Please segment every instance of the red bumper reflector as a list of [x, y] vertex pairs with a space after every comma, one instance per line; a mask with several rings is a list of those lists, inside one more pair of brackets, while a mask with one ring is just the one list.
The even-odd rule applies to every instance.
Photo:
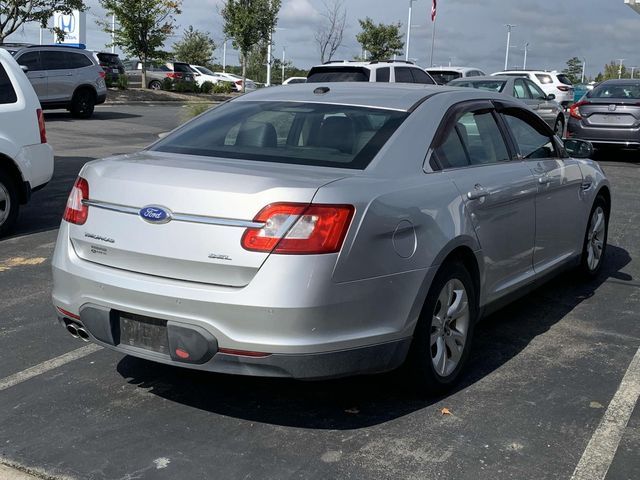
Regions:
[[63, 316], [68, 317], [72, 319], [80, 320], [80, 316], [72, 313], [59, 307], [56, 307], [56, 308]]
[[250, 351], [246, 351], [230, 349], [221, 348], [217, 351], [220, 353], [231, 355], [258, 358], [267, 357], [271, 355], [270, 353], [258, 352]]

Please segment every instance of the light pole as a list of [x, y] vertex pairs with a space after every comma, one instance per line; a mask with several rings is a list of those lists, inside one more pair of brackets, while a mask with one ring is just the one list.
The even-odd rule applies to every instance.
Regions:
[[582, 58], [583, 62], [583, 65], [581, 79], [581, 83], [583, 83], [584, 85], [586, 73], [586, 63], [587, 65], [586, 57], [584, 57]]
[[634, 75], [635, 69], [639, 68], [637, 66], [633, 66], [632, 68], [631, 66], [631, 79], [635, 78], [634, 77]]
[[223, 73], [226, 73], [226, 64], [227, 46], [227, 41], [229, 41], [225, 38], [223, 46]]
[[112, 14], [111, 31], [111, 36], [112, 41], [111, 52], [115, 54], [115, 28], [116, 18], [115, 13]]
[[407, 36], [406, 47], [405, 60], [409, 62], [410, 40], [411, 33], [412, 15], [412, 5], [415, 0], [409, 0], [409, 10], [407, 28]]
[[528, 48], [530, 44], [531, 43], [527, 42], [524, 45], [524, 55], [523, 70], [526, 70], [527, 62]]
[[510, 43], [512, 28], [516, 27], [518, 25], [506, 24], [507, 30], [507, 43], [505, 59], [504, 71], [508, 70], [508, 63], [509, 57]]
[[285, 78], [285, 62], [286, 50], [286, 46], [283, 46], [282, 57], [282, 66], [281, 64], [282, 70], [282, 84], [284, 84]]
[[272, 41], [273, 43], [272, 35], [273, 31], [270, 31], [269, 34], [268, 42], [267, 57], [267, 73], [266, 86], [269, 87], [271, 86], [272, 64]]
[[622, 73], [623, 61], [626, 59], [618, 59], [619, 63], [618, 75], [618, 79], [621, 79], [622, 75]]

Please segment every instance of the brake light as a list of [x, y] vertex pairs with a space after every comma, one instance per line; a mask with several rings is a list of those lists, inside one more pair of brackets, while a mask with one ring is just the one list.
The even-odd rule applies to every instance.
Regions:
[[106, 74], [103, 69], [99, 72], [99, 76], [103, 79], [105, 79], [106, 78]]
[[182, 78], [182, 73], [178, 72], [170, 72], [165, 75], [169, 78], [176, 79], [178, 79]]
[[563, 92], [568, 92], [570, 89], [570, 87], [564, 86], [558, 86], [557, 89]]
[[236, 85], [241, 86], [242, 86], [243, 81], [241, 80], [237, 80], [235, 83]]
[[86, 221], [88, 217], [88, 205], [83, 204], [83, 200], [89, 199], [89, 186], [87, 181], [83, 177], [78, 177], [75, 182], [68, 199], [64, 213], [63, 218], [66, 221], [78, 225], [83, 225]]
[[47, 143], [46, 133], [45, 122], [43, 113], [42, 109], [37, 109], [37, 115], [38, 123], [40, 138], [41, 143]]
[[341, 248], [355, 210], [352, 205], [311, 205], [295, 203], [275, 203], [267, 206], [259, 212], [254, 221], [266, 224], [261, 228], [250, 228], [245, 231], [241, 243], [243, 248], [250, 251], [263, 252], [272, 252], [278, 254], [322, 254], [338, 252]]
[[570, 106], [569, 111], [571, 117], [579, 120], [583, 119], [578, 109], [582, 106], [590, 103], [586, 101], [580, 101]]

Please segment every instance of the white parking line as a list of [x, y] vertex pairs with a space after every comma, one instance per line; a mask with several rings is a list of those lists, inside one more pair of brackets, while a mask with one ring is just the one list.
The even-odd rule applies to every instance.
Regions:
[[25, 381], [59, 367], [75, 360], [82, 358], [103, 348], [94, 344], [90, 344], [46, 361], [0, 380], [0, 391], [7, 389]]
[[600, 423], [588, 444], [570, 480], [604, 480], [613, 460], [619, 444], [640, 395], [640, 348], [639, 348], [629, 366], [616, 393], [610, 403]]

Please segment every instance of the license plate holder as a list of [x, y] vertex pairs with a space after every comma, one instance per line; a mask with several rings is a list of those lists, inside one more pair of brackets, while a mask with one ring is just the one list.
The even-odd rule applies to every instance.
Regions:
[[120, 344], [152, 351], [163, 354], [169, 354], [169, 345], [167, 333], [167, 322], [168, 321], [129, 313], [121, 312], [119, 316], [120, 338]]

